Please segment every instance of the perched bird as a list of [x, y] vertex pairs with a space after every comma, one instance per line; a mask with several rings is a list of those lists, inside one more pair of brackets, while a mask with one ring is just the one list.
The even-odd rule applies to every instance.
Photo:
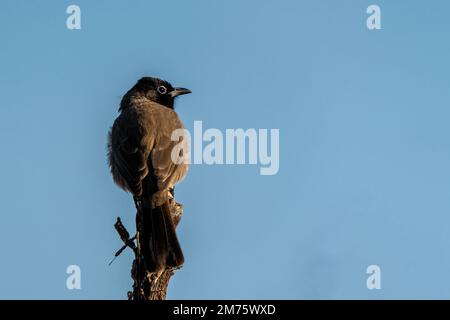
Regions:
[[183, 125], [174, 109], [174, 101], [177, 96], [190, 93], [190, 89], [176, 88], [166, 81], [150, 77], [143, 77], [123, 96], [119, 110], [120, 114], [115, 121], [109, 134], [108, 141], [108, 154], [111, 173], [116, 184], [126, 191], [132, 193], [138, 210], [137, 220], [142, 226], [138, 239], [146, 269], [151, 272], [156, 272], [168, 267], [180, 267], [184, 261], [183, 253], [177, 238], [174, 224], [172, 220], [169, 204], [170, 191], [186, 174], [189, 164], [174, 162], [171, 155], [173, 148], [180, 142], [171, 140], [172, 132], [177, 129], [183, 129]]

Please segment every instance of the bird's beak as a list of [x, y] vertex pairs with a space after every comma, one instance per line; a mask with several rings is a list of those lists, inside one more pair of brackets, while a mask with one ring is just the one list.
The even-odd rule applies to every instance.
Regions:
[[187, 94], [191, 93], [192, 91], [188, 89], [184, 88], [177, 87], [179, 88], [174, 88], [174, 90], [169, 93], [172, 98], [173, 98], [180, 95]]

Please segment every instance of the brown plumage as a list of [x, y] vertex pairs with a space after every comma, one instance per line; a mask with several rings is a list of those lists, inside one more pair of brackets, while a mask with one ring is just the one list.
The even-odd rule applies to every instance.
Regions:
[[177, 164], [171, 159], [172, 149], [180, 142], [171, 140], [172, 132], [177, 129], [182, 129], [183, 125], [173, 108], [175, 96], [191, 92], [187, 89], [181, 88], [173, 88], [168, 82], [154, 78], [146, 77], [139, 80], [136, 85], [125, 94], [122, 100], [120, 108], [120, 114], [115, 121], [109, 134], [108, 153], [111, 171], [114, 181], [123, 189], [132, 193], [140, 212], [140, 221], [143, 230], [139, 240], [143, 257], [147, 270], [154, 272], [161, 270], [167, 266], [172, 267], [177, 267], [183, 264], [184, 258], [176, 234], [169, 207], [169, 190], [186, 175], [188, 164]]

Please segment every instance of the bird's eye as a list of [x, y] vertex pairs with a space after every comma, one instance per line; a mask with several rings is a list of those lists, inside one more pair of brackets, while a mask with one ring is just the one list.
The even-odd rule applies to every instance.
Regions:
[[163, 95], [167, 93], [167, 88], [164, 86], [159, 86], [157, 89], [158, 93], [163, 94]]

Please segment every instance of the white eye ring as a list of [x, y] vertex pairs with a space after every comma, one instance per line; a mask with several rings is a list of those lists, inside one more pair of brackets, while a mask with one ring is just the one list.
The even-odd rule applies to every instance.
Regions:
[[157, 89], [158, 93], [163, 94], [163, 95], [167, 93], [167, 88], [164, 86], [159, 86]]

